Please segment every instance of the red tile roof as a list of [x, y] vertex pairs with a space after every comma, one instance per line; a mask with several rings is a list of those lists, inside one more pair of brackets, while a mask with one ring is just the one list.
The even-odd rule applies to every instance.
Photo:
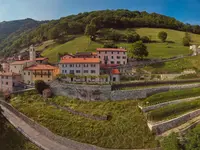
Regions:
[[100, 51], [109, 51], [122, 52], [126, 52], [128, 51], [122, 48], [117, 49], [119, 48], [98, 48], [95, 50]]
[[12, 72], [0, 72], [0, 76], [19, 76], [20, 74]]
[[45, 60], [49, 58], [43, 57], [39, 57], [41, 58], [37, 58], [35, 59], [39, 61], [40, 60]]
[[66, 64], [64, 63], [69, 64], [84, 63], [100, 63], [100, 59], [98, 58], [67, 58], [69, 59], [64, 59], [59, 62], [62, 64]]
[[28, 62], [32, 62], [32, 60], [23, 60], [21, 61], [16, 61], [11, 63], [11, 65], [20, 65], [24, 64]]
[[119, 70], [117, 69], [113, 69], [112, 72], [112, 74], [120, 74]]
[[36, 64], [38, 65], [34, 65], [30, 67], [24, 69], [27, 70], [52, 70], [59, 69], [57, 67], [49, 65], [41, 64]]

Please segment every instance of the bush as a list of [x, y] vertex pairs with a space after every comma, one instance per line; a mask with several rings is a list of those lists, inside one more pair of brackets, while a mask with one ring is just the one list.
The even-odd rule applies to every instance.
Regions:
[[173, 133], [163, 139], [163, 141], [161, 141], [161, 146], [162, 150], [180, 150], [180, 143], [177, 137], [177, 134]]
[[139, 34], [135, 33], [128, 33], [126, 36], [126, 38], [128, 43], [132, 43], [140, 40], [140, 38]]
[[106, 48], [119, 48], [113, 43], [105, 43], [103, 47]]
[[199, 75], [194, 73], [192, 74], [188, 74], [182, 75], [176, 78], [177, 79], [191, 79], [194, 78], [192, 79], [199, 78]]
[[189, 46], [190, 44], [190, 39], [186, 37], [184, 37], [183, 40], [183, 45], [185, 46]]
[[199, 139], [200, 135], [200, 125], [199, 125], [193, 129], [188, 133], [186, 135], [185, 150], [199, 150], [200, 148], [200, 137]]
[[141, 41], [144, 43], [149, 43], [150, 41], [149, 37], [145, 36], [143, 36], [142, 38], [141, 36]]
[[159, 121], [162, 120], [166, 119], [170, 119], [183, 114], [192, 110], [194, 110], [200, 108], [200, 99], [195, 100], [190, 102], [184, 102], [182, 103], [169, 105], [165, 107], [163, 107], [159, 109], [154, 110], [149, 113], [148, 114], [147, 116], [149, 120]]
[[36, 80], [35, 83], [35, 88], [38, 92], [38, 93], [42, 94], [44, 89], [45, 89], [49, 88], [49, 84], [48, 86], [43, 80]]

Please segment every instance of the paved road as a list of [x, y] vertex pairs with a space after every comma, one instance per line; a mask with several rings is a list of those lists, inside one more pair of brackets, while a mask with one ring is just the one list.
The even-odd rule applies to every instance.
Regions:
[[2, 108], [4, 112], [3, 111], [3, 115], [9, 120], [9, 122], [13, 125], [34, 143], [40, 147], [45, 150], [75, 150], [72, 148], [70, 148], [60, 144], [56, 142], [51, 140], [45, 136], [41, 134], [37, 131], [31, 127], [25, 122], [18, 117], [3, 106], [1, 105]]

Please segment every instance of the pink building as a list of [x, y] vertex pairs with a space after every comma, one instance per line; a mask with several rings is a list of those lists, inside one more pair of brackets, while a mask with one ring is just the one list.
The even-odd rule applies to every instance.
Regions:
[[0, 73], [0, 82], [1, 80], [0, 85], [0, 90], [3, 91], [7, 91], [7, 90], [11, 92], [12, 92], [18, 89], [19, 87], [20, 89], [21, 81], [21, 75], [16, 73], [8, 72], [4, 72], [6, 73]]
[[111, 64], [126, 65], [127, 63], [127, 50], [120, 48], [121, 49], [111, 48], [98, 48], [96, 49], [97, 53], [97, 56], [100, 60], [101, 64], [106, 64], [104, 65]]
[[9, 63], [5, 62], [2, 63], [2, 68], [4, 72], [9, 72], [10, 67]]

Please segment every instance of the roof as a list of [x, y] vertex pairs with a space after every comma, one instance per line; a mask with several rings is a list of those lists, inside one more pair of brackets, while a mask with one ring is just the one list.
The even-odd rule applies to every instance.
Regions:
[[100, 67], [102, 69], [107, 69], [119, 66], [119, 64], [101, 64]]
[[19, 76], [20, 74], [12, 72], [0, 72], [0, 76]]
[[109, 51], [122, 52], [126, 52], [128, 51], [122, 48], [117, 49], [119, 48], [98, 48], [95, 50], [100, 51]]
[[39, 60], [37, 61], [41, 60], [45, 60], [49, 58], [45, 57], [39, 57], [41, 58], [36, 58], [36, 61]]
[[97, 55], [97, 53], [96, 52], [92, 52], [92, 55]]
[[59, 69], [57, 67], [49, 65], [41, 64], [36, 64], [38, 65], [34, 65], [30, 67], [25, 68], [25, 70], [52, 70]]
[[21, 61], [16, 61], [11, 63], [11, 65], [20, 65], [24, 64], [28, 62], [32, 62], [32, 60], [23, 60]]
[[84, 63], [100, 63], [100, 59], [98, 58], [70, 58], [62, 60], [59, 62], [62, 64], [68, 63], [67, 64]]
[[117, 69], [113, 69], [112, 72], [112, 74], [120, 74], [119, 70]]

